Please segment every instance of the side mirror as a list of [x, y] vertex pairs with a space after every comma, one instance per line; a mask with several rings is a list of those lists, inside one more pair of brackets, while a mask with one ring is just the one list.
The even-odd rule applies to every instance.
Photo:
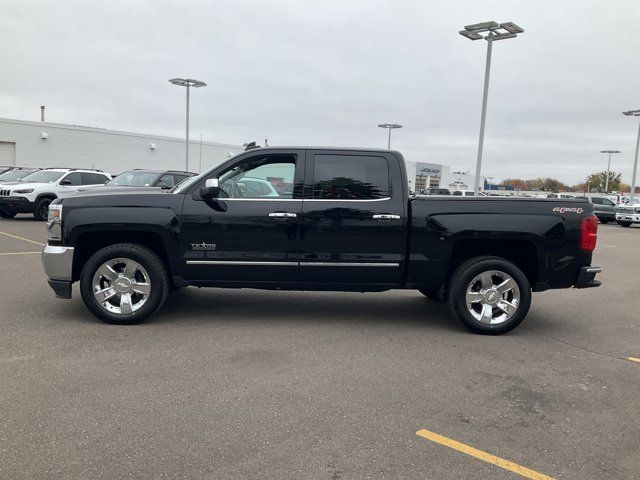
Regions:
[[205, 199], [210, 199], [219, 197], [219, 180], [216, 178], [212, 179], [206, 179], [205, 186], [200, 188], [200, 196]]
[[59, 184], [62, 185], [71, 185], [71, 181], [67, 179], [63, 179], [65, 180], [61, 180]]

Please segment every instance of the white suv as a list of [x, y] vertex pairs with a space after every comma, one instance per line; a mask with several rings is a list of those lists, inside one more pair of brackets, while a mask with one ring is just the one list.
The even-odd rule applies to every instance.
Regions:
[[48, 208], [51, 201], [65, 194], [77, 191], [86, 186], [103, 184], [111, 179], [111, 175], [98, 170], [82, 169], [64, 169], [53, 168], [37, 171], [16, 182], [12, 182], [0, 185], [0, 218], [12, 218], [18, 213], [32, 213], [37, 220], [46, 220], [48, 213]]
[[625, 205], [619, 205], [616, 210], [615, 219], [621, 226], [625, 227], [629, 227], [631, 224], [640, 223], [640, 203], [629, 203]]

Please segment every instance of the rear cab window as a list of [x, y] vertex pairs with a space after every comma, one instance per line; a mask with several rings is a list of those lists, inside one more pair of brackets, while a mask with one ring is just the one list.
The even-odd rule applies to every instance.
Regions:
[[312, 198], [322, 200], [377, 200], [391, 197], [391, 187], [388, 162], [386, 158], [378, 156], [327, 154], [316, 154], [314, 158], [313, 171]]

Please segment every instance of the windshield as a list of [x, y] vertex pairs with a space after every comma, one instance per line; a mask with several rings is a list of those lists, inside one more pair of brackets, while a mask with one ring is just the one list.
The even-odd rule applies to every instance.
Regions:
[[4, 173], [0, 175], [0, 181], [12, 181], [19, 180], [35, 172], [28, 170], [12, 170]]
[[32, 183], [53, 183], [63, 176], [67, 172], [44, 170], [35, 172], [22, 178], [22, 181]]
[[129, 186], [144, 187], [153, 185], [159, 175], [158, 173], [128, 171], [123, 173], [106, 183], [107, 186]]

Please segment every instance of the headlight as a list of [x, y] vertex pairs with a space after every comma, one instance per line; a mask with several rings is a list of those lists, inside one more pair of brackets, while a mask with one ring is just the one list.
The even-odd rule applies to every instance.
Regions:
[[57, 241], [61, 240], [61, 231], [62, 209], [64, 207], [60, 204], [54, 204], [49, 206], [47, 222], [48, 236], [48, 240], [53, 240]]
[[13, 193], [20, 194], [26, 194], [33, 193], [34, 189], [25, 189], [21, 190], [13, 190], [12, 194]]

